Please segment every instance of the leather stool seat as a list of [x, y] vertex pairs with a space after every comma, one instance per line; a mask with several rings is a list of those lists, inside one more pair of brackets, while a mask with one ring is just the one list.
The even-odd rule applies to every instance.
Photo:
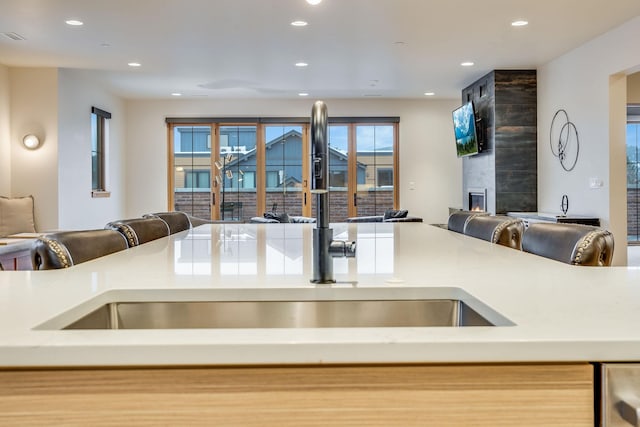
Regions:
[[611, 265], [614, 247], [613, 235], [608, 231], [597, 227], [567, 223], [532, 223], [526, 230], [523, 237], [522, 247], [524, 251], [573, 265], [596, 266], [607, 266]]
[[36, 240], [31, 250], [32, 263], [35, 270], [44, 270], [65, 268], [116, 252], [127, 249], [128, 245], [126, 240], [122, 234], [115, 230], [96, 230], [70, 231], [50, 234], [41, 237]]

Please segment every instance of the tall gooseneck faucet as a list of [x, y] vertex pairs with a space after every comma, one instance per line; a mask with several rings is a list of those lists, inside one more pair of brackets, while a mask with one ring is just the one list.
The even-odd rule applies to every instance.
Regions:
[[333, 257], [355, 257], [356, 249], [356, 242], [333, 240], [333, 231], [329, 226], [329, 149], [327, 136], [328, 116], [327, 108], [324, 102], [316, 101], [312, 108], [310, 129], [311, 137], [311, 193], [316, 194], [316, 227], [313, 231], [313, 272], [312, 283], [322, 284], [335, 283], [333, 276]]

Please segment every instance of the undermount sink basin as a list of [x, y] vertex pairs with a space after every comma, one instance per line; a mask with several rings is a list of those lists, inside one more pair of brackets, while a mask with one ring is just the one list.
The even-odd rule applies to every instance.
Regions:
[[416, 327], [439, 326], [494, 326], [490, 322], [459, 300], [417, 300], [365, 301], [260, 301], [244, 302], [240, 301], [174, 302], [123, 302], [106, 304], [69, 325], [63, 329], [167, 329], [200, 328], [315, 328], [338, 327]]
[[[233, 298], [229, 298], [229, 293], [213, 291], [200, 295], [184, 290], [174, 291], [168, 299], [167, 291], [137, 291], [134, 298], [127, 298], [117, 294], [96, 305], [96, 301], [87, 303], [49, 321], [36, 329], [60, 329], [67, 330], [90, 329], [118, 329], [267, 328], [345, 328], [388, 327], [439, 327], [502, 326], [513, 325], [510, 321], [459, 288], [429, 288], [385, 289], [366, 288], [362, 289], [338, 289], [319, 291], [314, 290], [286, 289], [260, 290], [260, 298], [241, 296], [251, 290], [237, 290]], [[154, 298], [144, 299], [145, 293]]]

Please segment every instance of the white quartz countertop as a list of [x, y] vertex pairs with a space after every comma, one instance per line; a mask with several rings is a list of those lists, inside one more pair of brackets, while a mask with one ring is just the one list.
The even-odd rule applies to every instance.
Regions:
[[[335, 285], [311, 285], [312, 224], [218, 224], [206, 225], [63, 270], [20, 272], [0, 271], [0, 367], [291, 364], [369, 363], [434, 363], [564, 361], [640, 361], [640, 268], [605, 268], [575, 267], [479, 240], [423, 223], [362, 223], [358, 224], [332, 224], [335, 239], [356, 239], [358, 247], [356, 259], [334, 259]], [[400, 299], [412, 294], [434, 296], [449, 294], [479, 301], [511, 322], [505, 326], [451, 327], [191, 329], [60, 330], [52, 327], [52, 319], [76, 315], [90, 306], [109, 301], [188, 298], [195, 299], [294, 299], [300, 295], [317, 295], [319, 299], [337, 299], [345, 295], [381, 296]]]

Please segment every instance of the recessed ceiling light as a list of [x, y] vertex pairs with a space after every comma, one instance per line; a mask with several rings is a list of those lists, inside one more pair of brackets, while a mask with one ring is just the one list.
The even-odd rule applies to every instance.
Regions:
[[295, 63], [295, 66], [298, 67], [307, 67], [308, 65], [308, 63], [304, 62], [299, 62]]
[[306, 0], [308, 4], [312, 5], [316, 5], [320, 3], [321, 3], [322, 0]]
[[515, 27], [525, 26], [528, 25], [528, 21], [524, 20], [516, 20], [512, 22], [511, 25]]
[[111, 46], [110, 44], [105, 42], [106, 43], [101, 43], [100, 46], [104, 48], [110, 47]]
[[140, 63], [136, 62], [130, 62], [127, 64], [131, 67], [140, 67], [141, 65]]
[[177, 92], [171, 93], [172, 96], [178, 97], [182, 96], [182, 94]]
[[65, 23], [71, 26], [81, 26], [85, 24], [82, 21], [74, 19], [68, 19], [70, 20], [66, 20]]
[[436, 94], [433, 92], [425, 92], [424, 95], [427, 96], [433, 96]]
[[474, 62], [468, 61], [464, 61], [466, 62], [462, 62], [460, 65], [464, 67], [469, 67], [474, 65]]
[[291, 22], [292, 27], [293, 26], [300, 27], [306, 26], [309, 24], [306, 21], [298, 20]]
[[298, 96], [303, 97], [305, 97], [309, 95], [309, 94], [305, 92], [302, 92], [298, 93]]

